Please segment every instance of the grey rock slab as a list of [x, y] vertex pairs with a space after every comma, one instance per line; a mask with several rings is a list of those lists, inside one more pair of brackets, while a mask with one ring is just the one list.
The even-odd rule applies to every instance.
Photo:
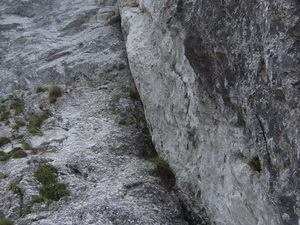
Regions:
[[[145, 150], [147, 136], [144, 131], [146, 124], [129, 122], [139, 119], [144, 121], [142, 107], [140, 102], [130, 98], [130, 89], [133, 82], [127, 62], [125, 45], [120, 28], [118, 9], [115, 1], [91, 1], [75, 0], [27, 1], [0, 1], [0, 52], [1, 56], [0, 73], [0, 95], [10, 113], [9, 118], [0, 122], [1, 126], [0, 136], [7, 136], [12, 142], [1, 147], [1, 151], [9, 152], [12, 147], [22, 147], [28, 155], [22, 158], [11, 158], [0, 162], [0, 173], [7, 176], [0, 180], [0, 218], [9, 218], [16, 224], [134, 224], [187, 224], [183, 217], [179, 200], [175, 193], [160, 185], [160, 178], [154, 175], [155, 165], [140, 157]], [[69, 195], [63, 197], [58, 201], [31, 202], [32, 198], [39, 195], [39, 190], [43, 185], [34, 177], [37, 165], [47, 163], [57, 168], [56, 181], [67, 185]], [[58, 97], [55, 103], [49, 103], [49, 91], [53, 85], [58, 85], [62, 91], [62, 96]], [[22, 103], [24, 110], [16, 115], [9, 107], [16, 99]], [[11, 128], [19, 120], [25, 121], [25, 126], [18, 129]], [[119, 125], [120, 120], [129, 121], [126, 125]], [[32, 134], [33, 123], [35, 127], [36, 134]], [[42, 121], [34, 121], [33, 116], [36, 120], [42, 117]]]
[[[177, 182], [183, 194], [191, 197], [201, 209], [204, 206], [212, 224], [275, 224], [299, 224], [299, 124], [299, 39], [297, 34], [299, 29], [299, 0], [285, 1], [208, 1], [194, 0], [180, 1], [141, 0], [137, 1], [119, 0], [118, 2], [130, 67], [144, 106], [146, 116], [156, 148], [161, 156], [168, 161], [178, 177]], [[258, 157], [261, 170], [250, 165], [249, 160]], [[188, 209], [198, 208], [186, 205]]]

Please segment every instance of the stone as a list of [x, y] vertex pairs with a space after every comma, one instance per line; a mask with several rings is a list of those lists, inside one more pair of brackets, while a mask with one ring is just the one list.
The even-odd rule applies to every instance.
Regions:
[[[212, 224], [299, 224], [299, 109], [299, 2], [295, 0], [285, 1], [254, 1], [239, 2], [231, 0], [221, 1], [198, 1], [194, 0], [180, 1], [160, 1], [138, 0], [139, 7], [131, 7], [127, 0], [118, 0], [130, 68], [143, 103], [146, 116], [155, 146], [160, 156], [167, 160], [177, 176], [177, 183], [182, 195], [192, 196], [199, 208], [204, 207]], [[257, 156], [262, 168], [262, 172], [254, 171], [247, 162]], [[194, 207], [185, 206], [192, 211]]]

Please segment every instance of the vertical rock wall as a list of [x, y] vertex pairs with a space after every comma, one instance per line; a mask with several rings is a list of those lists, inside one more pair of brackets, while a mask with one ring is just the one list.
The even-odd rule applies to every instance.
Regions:
[[[130, 67], [141, 96], [157, 150], [168, 161], [178, 177], [178, 185], [183, 192], [194, 197], [199, 204], [204, 204], [213, 224], [299, 224], [299, 219], [299, 82], [299, 1], [295, 0], [282, 1], [254, 0], [240, 2], [232, 0], [208, 1], [202, 0], [172, 1], [164, 0], [156, 1], [144, 0], [136, 1], [120, 0], [119, 5]], [[250, 166], [249, 161], [256, 159], [258, 166]]]

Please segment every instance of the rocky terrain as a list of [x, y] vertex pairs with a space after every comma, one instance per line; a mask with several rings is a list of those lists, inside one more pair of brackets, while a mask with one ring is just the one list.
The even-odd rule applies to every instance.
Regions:
[[0, 224], [50, 224], [116, 224], [153, 224], [282, 225], [298, 225], [300, 216], [299, 84], [299, 15], [299, 0], [252, 0], [241, 2], [233, 0], [208, 1], [184, 0], [5, 0], [0, 3]]

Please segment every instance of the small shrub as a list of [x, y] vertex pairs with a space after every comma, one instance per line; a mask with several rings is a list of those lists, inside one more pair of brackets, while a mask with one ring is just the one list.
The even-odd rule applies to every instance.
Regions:
[[57, 99], [57, 98], [62, 96], [62, 89], [58, 86], [54, 86], [49, 90], [48, 99], [50, 103], [55, 103]]
[[12, 220], [6, 219], [0, 219], [0, 225], [13, 225], [14, 224]]
[[45, 185], [52, 183], [54, 183], [56, 181], [56, 177], [55, 173], [57, 173], [57, 169], [53, 166], [49, 164], [40, 164], [36, 169], [34, 173], [34, 177], [40, 182]]
[[126, 120], [122, 120], [124, 119], [121, 120], [117, 123], [120, 125], [126, 125], [127, 121], [126, 123]]
[[34, 198], [33, 196], [29, 202], [30, 205], [34, 205], [33, 204], [45, 202], [45, 199], [43, 197], [39, 196], [34, 196]]
[[0, 137], [0, 147], [1, 147], [6, 144], [10, 142], [10, 141], [11, 140], [6, 137]]
[[19, 101], [15, 101], [11, 103], [10, 108], [10, 109], [14, 110], [15, 115], [19, 114], [19, 113], [23, 112], [24, 108], [23, 104]]
[[44, 92], [48, 90], [46, 87], [40, 87], [42, 86], [36, 88], [36, 93], [39, 93]]
[[261, 166], [260, 160], [258, 156], [256, 156], [252, 157], [248, 162], [248, 164], [252, 169], [254, 171], [261, 172], [262, 169]]
[[2, 121], [7, 120], [9, 116], [9, 113], [10, 112], [6, 111], [1, 114], [0, 115], [0, 121]]
[[49, 184], [44, 186], [39, 189], [39, 194], [43, 197], [49, 200], [58, 201], [60, 198], [69, 194], [69, 192], [66, 185], [62, 183], [51, 183]]

